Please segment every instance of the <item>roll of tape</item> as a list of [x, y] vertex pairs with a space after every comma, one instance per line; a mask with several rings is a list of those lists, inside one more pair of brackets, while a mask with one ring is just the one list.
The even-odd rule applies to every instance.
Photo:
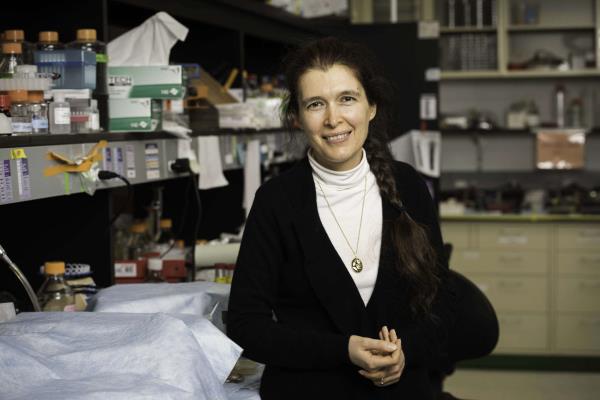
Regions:
[[196, 245], [195, 254], [195, 266], [198, 267], [212, 266], [219, 263], [235, 264], [239, 250], [240, 243], [232, 243], [230, 244], [204, 245]]

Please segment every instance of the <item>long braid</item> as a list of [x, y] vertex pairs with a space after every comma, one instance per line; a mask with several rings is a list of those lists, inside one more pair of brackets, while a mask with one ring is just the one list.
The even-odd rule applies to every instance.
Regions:
[[387, 146], [375, 135], [370, 135], [364, 145], [371, 171], [375, 176], [382, 196], [401, 212], [394, 222], [389, 233], [397, 256], [396, 269], [399, 274], [410, 282], [408, 286], [409, 296], [412, 300], [409, 305], [414, 316], [428, 315], [435, 297], [440, 280], [436, 268], [436, 255], [429, 243], [429, 239], [425, 228], [415, 222], [405, 210], [402, 202], [401, 195], [397, 189], [393, 171], [391, 154]]

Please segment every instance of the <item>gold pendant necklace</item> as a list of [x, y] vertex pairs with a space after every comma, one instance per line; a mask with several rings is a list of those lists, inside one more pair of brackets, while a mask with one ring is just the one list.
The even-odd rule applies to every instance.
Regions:
[[363, 264], [361, 260], [357, 255], [357, 253], [359, 246], [360, 236], [366, 195], [367, 177], [365, 174], [364, 185], [364, 189], [362, 205], [359, 225], [357, 241], [356, 246], [356, 252], [352, 247], [341, 226], [337, 219], [320, 183], [317, 177], [315, 180], [321, 191], [332, 216], [350, 249], [353, 253], [354, 257], [351, 263], [351, 269], [357, 273], [360, 273], [363, 269]]

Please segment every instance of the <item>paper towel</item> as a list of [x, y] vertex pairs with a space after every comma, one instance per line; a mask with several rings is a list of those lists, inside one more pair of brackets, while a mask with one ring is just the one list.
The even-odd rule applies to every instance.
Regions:
[[165, 12], [159, 12], [137, 27], [125, 33], [108, 43], [107, 48], [110, 66], [136, 66], [159, 65], [168, 65], [170, 52], [173, 46], [178, 40], [184, 41], [188, 32], [188, 28], [181, 24]]

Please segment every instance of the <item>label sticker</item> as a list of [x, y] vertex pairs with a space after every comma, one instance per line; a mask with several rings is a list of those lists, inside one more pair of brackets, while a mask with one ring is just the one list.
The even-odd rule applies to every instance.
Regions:
[[0, 163], [0, 202], [2, 203], [11, 202], [13, 199], [13, 191], [11, 173], [10, 160], [2, 160], [2, 163]]
[[114, 172], [122, 176], [123, 176], [124, 170], [124, 164], [123, 149], [120, 147], [117, 147], [113, 148], [113, 164]]
[[113, 171], [114, 173], [113, 160], [112, 153], [112, 149], [108, 147], [107, 147], [103, 149], [103, 159], [102, 161], [103, 169], [109, 171]]
[[20, 148], [16, 149], [11, 149], [10, 156], [11, 159], [16, 159], [27, 158], [25, 151], [23, 148]]
[[160, 160], [158, 144], [154, 143], [149, 143], [145, 145], [145, 153], [146, 175], [146, 179], [160, 179]]
[[116, 262], [114, 265], [115, 277], [137, 277], [137, 264], [134, 262]]
[[420, 100], [420, 120], [433, 120], [437, 119], [437, 99], [436, 95], [432, 94], [422, 94]]
[[126, 163], [125, 161], [127, 172], [127, 178], [130, 179], [135, 179], [136, 177], [135, 160], [135, 155], [134, 146], [130, 144], [128, 144], [125, 148], [125, 157]]
[[17, 171], [18, 193], [21, 200], [30, 199], [31, 195], [30, 176], [27, 158], [21, 158], [16, 160]]

